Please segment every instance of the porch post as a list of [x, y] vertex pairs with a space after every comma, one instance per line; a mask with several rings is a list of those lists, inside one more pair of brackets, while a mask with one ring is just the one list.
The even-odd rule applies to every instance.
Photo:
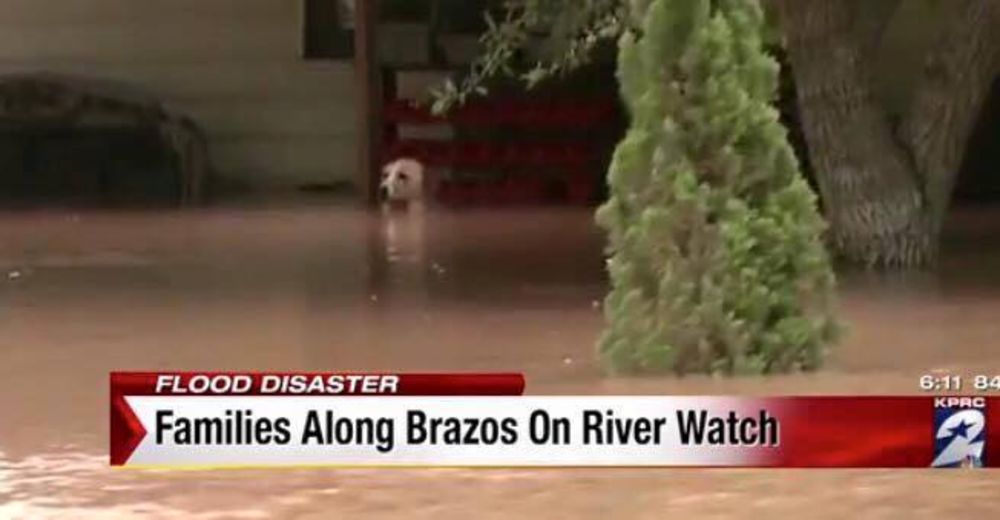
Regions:
[[354, 60], [357, 94], [358, 136], [358, 170], [356, 174], [356, 185], [362, 201], [370, 206], [376, 202], [381, 157], [383, 93], [382, 88], [381, 68], [378, 61], [377, 48], [377, 33], [379, 0], [355, 0], [355, 55]]

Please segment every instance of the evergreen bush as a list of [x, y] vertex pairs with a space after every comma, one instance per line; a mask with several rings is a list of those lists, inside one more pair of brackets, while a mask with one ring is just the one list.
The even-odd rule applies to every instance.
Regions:
[[834, 275], [821, 239], [824, 228], [816, 197], [802, 175], [775, 107], [779, 70], [776, 61], [764, 51], [765, 19], [757, 0], [634, 0], [629, 3], [631, 24], [619, 41], [618, 81], [632, 123], [617, 149], [608, 176], [610, 199], [598, 210], [597, 221], [609, 234], [608, 266], [612, 287], [604, 306], [608, 327], [600, 342], [600, 354], [609, 370], [616, 373], [693, 373], [755, 374], [815, 369], [838, 330], [832, 315]]

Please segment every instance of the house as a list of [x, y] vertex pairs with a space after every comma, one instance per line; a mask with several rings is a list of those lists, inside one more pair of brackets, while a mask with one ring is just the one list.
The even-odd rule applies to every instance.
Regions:
[[293, 0], [79, 0], [64, 2], [40, 2], [36, 0], [0, 0], [0, 74], [42, 72], [120, 83], [159, 99], [167, 106], [194, 119], [207, 132], [218, 182], [229, 187], [282, 190], [313, 183], [330, 184], [354, 179], [357, 140], [354, 77], [350, 60], [308, 60], [303, 57], [304, 2]]

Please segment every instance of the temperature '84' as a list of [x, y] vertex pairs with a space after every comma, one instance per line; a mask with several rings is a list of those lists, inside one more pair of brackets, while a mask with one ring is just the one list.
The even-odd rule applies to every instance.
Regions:
[[973, 378], [973, 386], [976, 391], [1000, 391], [1000, 375], [989, 376], [985, 375], [978, 375]]

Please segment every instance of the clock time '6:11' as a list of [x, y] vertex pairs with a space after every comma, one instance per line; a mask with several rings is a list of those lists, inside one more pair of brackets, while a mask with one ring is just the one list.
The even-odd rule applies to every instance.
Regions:
[[922, 376], [919, 381], [919, 386], [922, 391], [932, 391], [936, 392], [951, 391], [960, 391], [962, 388], [962, 380], [961, 376], [955, 375], [934, 375], [928, 374]]

